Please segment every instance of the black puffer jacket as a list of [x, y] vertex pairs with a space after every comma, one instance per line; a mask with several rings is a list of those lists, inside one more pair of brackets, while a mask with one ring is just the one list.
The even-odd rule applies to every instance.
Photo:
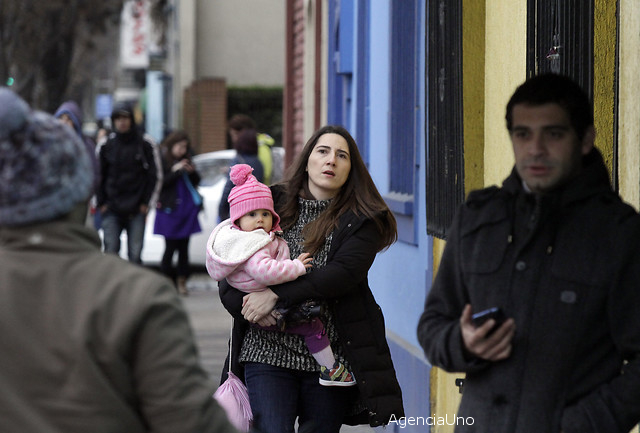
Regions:
[[[357, 386], [368, 411], [342, 421], [347, 424], [368, 424], [375, 426], [387, 424], [393, 414], [398, 419], [404, 416], [401, 390], [397, 380], [385, 334], [384, 316], [368, 285], [367, 274], [375, 258], [378, 249], [379, 235], [373, 221], [350, 214], [344, 214], [334, 232], [330, 250], [324, 267], [290, 282], [270, 287], [280, 298], [279, 303], [285, 306], [294, 305], [308, 299], [327, 299], [347, 358], [358, 381]], [[224, 305], [236, 318], [235, 323], [236, 338], [240, 337], [247, 323], [240, 314], [243, 293], [231, 288], [224, 280], [220, 285], [220, 295]], [[277, 212], [279, 201], [282, 197], [280, 188], [275, 185], [272, 189]]]
[[[607, 172], [599, 153], [595, 150], [583, 159], [586, 165], [580, 175], [559, 191], [545, 196], [524, 193], [521, 180], [514, 171], [501, 188], [490, 188], [471, 194], [454, 220], [440, 266], [418, 327], [418, 337], [430, 362], [447, 370], [467, 373], [461, 404], [457, 416], [474, 418], [474, 425], [458, 426], [455, 432], [518, 433], [542, 432], [587, 433], [627, 433], [640, 419], [640, 226], [636, 212], [611, 191]], [[517, 323], [511, 356], [503, 361], [492, 363], [469, 357], [463, 350], [459, 321], [463, 308], [469, 302], [475, 311], [498, 306]]]
[[132, 124], [130, 131], [126, 133], [112, 133], [107, 141], [100, 149], [99, 158], [101, 173], [100, 187], [97, 192], [97, 202], [98, 208], [106, 204], [110, 211], [123, 215], [131, 215], [139, 213], [140, 205], [149, 205], [157, 180], [158, 169], [155, 164], [153, 146], [138, 133], [132, 111], [124, 106], [117, 110], [129, 112]]

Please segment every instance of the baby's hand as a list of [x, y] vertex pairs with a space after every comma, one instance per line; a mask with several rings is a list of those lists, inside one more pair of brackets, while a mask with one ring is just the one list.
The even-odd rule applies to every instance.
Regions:
[[311, 268], [312, 266], [311, 262], [313, 259], [310, 255], [309, 253], [301, 253], [297, 258], [297, 260], [301, 261], [303, 264], [305, 268]]

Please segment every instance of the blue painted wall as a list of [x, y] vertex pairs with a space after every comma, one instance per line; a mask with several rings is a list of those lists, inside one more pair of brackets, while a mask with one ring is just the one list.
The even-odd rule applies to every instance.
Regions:
[[[425, 0], [419, 0], [421, 15], [418, 32], [419, 80], [415, 121], [418, 136], [415, 159], [417, 170], [416, 188], [414, 192], [413, 217], [408, 219], [415, 233], [415, 242], [409, 243], [400, 240], [385, 252], [379, 254], [370, 272], [370, 284], [377, 300], [384, 312], [388, 333], [388, 338], [403, 393], [407, 417], [426, 417], [430, 416], [429, 399], [429, 366], [417, 341], [416, 325], [423, 308], [425, 296], [432, 279], [432, 241], [426, 230], [425, 178], [425, 82]], [[341, 123], [351, 131], [360, 147], [374, 181], [383, 196], [389, 194], [390, 176], [389, 160], [394, 147], [390, 140], [391, 129], [390, 120], [392, 84], [391, 79], [391, 24], [392, 0], [331, 0], [329, 4], [329, 36], [348, 31], [354, 34], [351, 57], [354, 61], [349, 72], [349, 86], [344, 86], [345, 74], [333, 65], [329, 65], [329, 90], [328, 119]], [[426, 426], [401, 426], [391, 423], [385, 431], [426, 432]], [[329, 59], [339, 58], [339, 43], [329, 43]], [[353, 12], [339, 17], [341, 6]], [[358, 50], [365, 50], [366, 63]], [[345, 22], [345, 16], [350, 16], [350, 22]], [[363, 26], [362, 18], [369, 21]]]

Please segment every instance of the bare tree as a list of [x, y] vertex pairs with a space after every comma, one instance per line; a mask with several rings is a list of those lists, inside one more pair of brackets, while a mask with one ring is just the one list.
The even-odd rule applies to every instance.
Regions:
[[[30, 103], [38, 108], [52, 112], [65, 99], [71, 98], [81, 100], [86, 89], [91, 86], [94, 79], [113, 77], [117, 64], [118, 32], [120, 16], [124, 0], [0, 0], [0, 85], [4, 85], [12, 77], [14, 90]], [[152, 19], [155, 25], [163, 29], [165, 0], [150, 0]]]

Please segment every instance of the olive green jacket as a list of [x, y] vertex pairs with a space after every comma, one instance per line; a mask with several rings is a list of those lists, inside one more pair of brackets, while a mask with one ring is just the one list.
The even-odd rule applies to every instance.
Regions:
[[172, 284], [167, 279], [112, 255], [104, 255], [100, 250], [100, 240], [94, 231], [78, 224], [59, 221], [20, 228], [0, 228], [0, 390], [0, 431], [26, 433], [63, 432], [67, 433], [210, 432], [235, 432], [212, 397], [215, 388], [201, 367], [188, 318]]

